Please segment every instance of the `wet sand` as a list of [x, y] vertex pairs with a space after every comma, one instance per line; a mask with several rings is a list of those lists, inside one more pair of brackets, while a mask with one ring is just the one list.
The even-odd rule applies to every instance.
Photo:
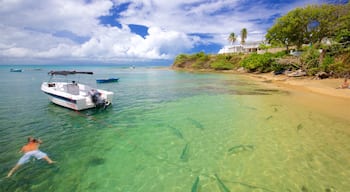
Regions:
[[350, 99], [350, 89], [336, 89], [343, 81], [343, 79], [314, 79], [310, 77], [289, 77], [285, 75], [274, 75], [270, 73], [266, 73], [268, 74], [252, 74], [251, 76], [257, 79], [262, 79], [262, 81], [270, 81], [279, 86], [287, 88], [291, 88], [300, 90], [309, 91], [320, 94], [337, 97], [341, 98]]
[[291, 93], [290, 96], [291, 99], [295, 99], [299, 102], [307, 107], [311, 107], [317, 109], [317, 110], [330, 115], [339, 117], [345, 119], [349, 119], [350, 113], [350, 89], [336, 89], [343, 81], [343, 79], [314, 79], [310, 77], [289, 77], [285, 75], [276, 75], [269, 73], [265, 74], [248, 74], [247, 76], [252, 78], [259, 82], [267, 84], [270, 86], [285, 90]]

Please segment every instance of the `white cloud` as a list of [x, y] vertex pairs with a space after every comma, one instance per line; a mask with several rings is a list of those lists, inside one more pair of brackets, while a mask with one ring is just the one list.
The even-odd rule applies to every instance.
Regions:
[[81, 57], [98, 58], [102, 59], [102, 58], [114, 60], [120, 58], [124, 59], [128, 58], [161, 59], [169, 59], [182, 50], [192, 48], [193, 43], [195, 40], [191, 39], [185, 34], [174, 31], [164, 31], [155, 27], [149, 28], [147, 37], [143, 38], [138, 35], [130, 33], [130, 29], [126, 26], [123, 26], [122, 30], [116, 27], [99, 27], [94, 33], [93, 37], [88, 41], [83, 44], [73, 52], [74, 56]]
[[6, 0], [1, 3], [0, 13], [3, 19], [2, 18], [1, 24], [21, 28], [25, 27], [44, 32], [53, 32], [63, 30], [68, 30], [78, 35], [90, 35], [91, 30], [99, 25], [97, 17], [109, 14], [109, 9], [113, 6], [112, 2], [105, 0], [93, 1], [87, 5], [84, 0], [18, 0], [14, 1], [10, 0]]
[[[222, 44], [227, 43], [227, 37], [232, 31], [239, 35], [242, 28], [247, 28], [248, 32], [248, 40], [254, 41], [262, 39], [268, 27], [270, 27], [270, 23], [257, 23], [256, 20], [267, 20], [271, 17], [277, 14], [283, 14], [292, 9], [298, 6], [302, 6], [313, 3], [321, 2], [317, 0], [304, 0], [285, 3], [281, 5], [268, 4], [263, 1], [220, 0], [215, 0], [211, 1], [205, 0], [178, 0], [174, 1], [154, 0], [143, 0], [129, 1], [125, 0], [120, 4], [127, 2], [131, 3], [128, 10], [121, 13], [122, 17], [118, 19], [121, 23], [130, 24], [130, 23], [148, 26], [157, 26], [161, 28], [178, 31], [185, 33], [204, 33], [215, 34], [211, 42]], [[241, 7], [244, 3], [249, 3], [249, 7]]]
[[[89, 1], [83, 0], [1, 0], [0, 13], [0, 62], [13, 58], [18, 59], [53, 59], [105, 61], [156, 59], [170, 59], [179, 53], [187, 51], [199, 44], [219, 43], [223, 45], [227, 43], [227, 37], [229, 33], [234, 32], [238, 35], [242, 28], [248, 28], [248, 40], [260, 40], [268, 27], [266, 23], [258, 24], [253, 21], [257, 19], [267, 19], [276, 14], [282, 14], [297, 6], [306, 5], [307, 1], [296, 2], [277, 7], [272, 6], [268, 7], [259, 0], [248, 7], [240, 7], [247, 1], [231, 0], [178, 0], [174, 1], [154, 0], [93, 0]], [[127, 3], [127, 9], [119, 13], [118, 21], [122, 24], [122, 28], [100, 25], [99, 17], [109, 15], [113, 8]], [[131, 32], [127, 24], [134, 24], [143, 25], [149, 27], [148, 34], [144, 38]], [[213, 38], [200, 38], [200, 34], [210, 34]], [[57, 35], [61, 32], [68, 32], [74, 36], [62, 35]], [[309, 0], [313, 3], [317, 3], [317, 0]]]

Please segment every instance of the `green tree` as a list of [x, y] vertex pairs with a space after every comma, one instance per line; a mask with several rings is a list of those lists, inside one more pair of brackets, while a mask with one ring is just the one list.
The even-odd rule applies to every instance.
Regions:
[[230, 33], [230, 34], [228, 38], [228, 41], [233, 44], [236, 40], [237, 39], [235, 33], [234, 32]]
[[338, 11], [340, 12], [339, 17], [338, 27], [335, 30], [335, 35], [334, 33], [335, 39], [336, 41], [342, 43], [350, 42], [350, 0], [349, 3], [345, 5], [340, 7]]
[[241, 44], [244, 45], [245, 44], [245, 40], [247, 37], [248, 33], [246, 28], [243, 28], [241, 31]]
[[330, 38], [341, 39], [345, 34], [347, 40], [350, 29], [350, 4], [342, 5], [337, 5], [325, 4], [323, 5], [310, 5], [304, 8], [297, 8], [287, 13], [287, 14], [276, 20], [275, 24], [269, 29], [265, 37], [272, 45], [283, 45], [288, 47], [295, 44], [299, 49], [303, 44], [312, 43], [320, 43], [324, 38], [332, 39]]
[[285, 22], [280, 18], [281, 19], [278, 19], [277, 23], [269, 29], [265, 37], [266, 39], [271, 45], [276, 46], [285, 46], [288, 52], [289, 47], [293, 44], [292, 43], [290, 37], [292, 36], [291, 33], [292, 35], [291, 27]]
[[340, 7], [339, 6], [333, 5], [311, 5], [304, 8], [305, 15], [308, 20], [308, 29], [306, 34], [305, 35], [307, 40], [309, 40], [312, 44], [319, 43], [325, 38], [329, 38], [333, 37], [335, 33], [335, 29], [338, 28], [339, 22], [337, 22], [337, 21], [339, 17], [339, 12], [336, 10]]

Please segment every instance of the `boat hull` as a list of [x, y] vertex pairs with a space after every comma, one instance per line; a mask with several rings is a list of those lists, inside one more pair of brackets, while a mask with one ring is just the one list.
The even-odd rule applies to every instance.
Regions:
[[20, 69], [10, 69], [10, 72], [22, 72], [24, 70]]
[[97, 79], [96, 82], [99, 83], [107, 83], [118, 82], [119, 78], [111, 78], [109, 79]]

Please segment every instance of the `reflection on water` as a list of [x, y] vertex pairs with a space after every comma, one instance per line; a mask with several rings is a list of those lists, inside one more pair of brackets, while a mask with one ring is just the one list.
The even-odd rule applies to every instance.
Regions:
[[[23, 166], [11, 179], [1, 179], [0, 191], [236, 191], [347, 191], [350, 187], [347, 181], [350, 174], [348, 161], [350, 154], [349, 121], [324, 114], [311, 108], [306, 108], [293, 100], [289, 92], [258, 85], [242, 77], [231, 75], [182, 73], [164, 70], [143, 69], [139, 71], [106, 68], [93, 68], [99, 76], [113, 75], [120, 77], [121, 81], [103, 88], [116, 92], [112, 107], [104, 111], [89, 110], [80, 112], [65, 109], [49, 103], [45, 95], [39, 92], [40, 83], [46, 76], [37, 71], [21, 75], [36, 76], [35, 80], [22, 84], [11, 82], [19, 94], [23, 85], [37, 91], [28, 92], [25, 102], [22, 96], [15, 97], [8, 102], [1, 101], [2, 106], [11, 107], [11, 114], [0, 108], [0, 119], [2, 127], [0, 131], [2, 175], [5, 176], [10, 168], [16, 163], [20, 155], [16, 153], [29, 134], [40, 138], [45, 142], [40, 147], [59, 163], [50, 166], [43, 161], [33, 161]], [[9, 99], [12, 95], [4, 94], [5, 99]], [[1, 75], [6, 76], [7, 72], [1, 71]], [[13, 116], [14, 112], [20, 116]]]

